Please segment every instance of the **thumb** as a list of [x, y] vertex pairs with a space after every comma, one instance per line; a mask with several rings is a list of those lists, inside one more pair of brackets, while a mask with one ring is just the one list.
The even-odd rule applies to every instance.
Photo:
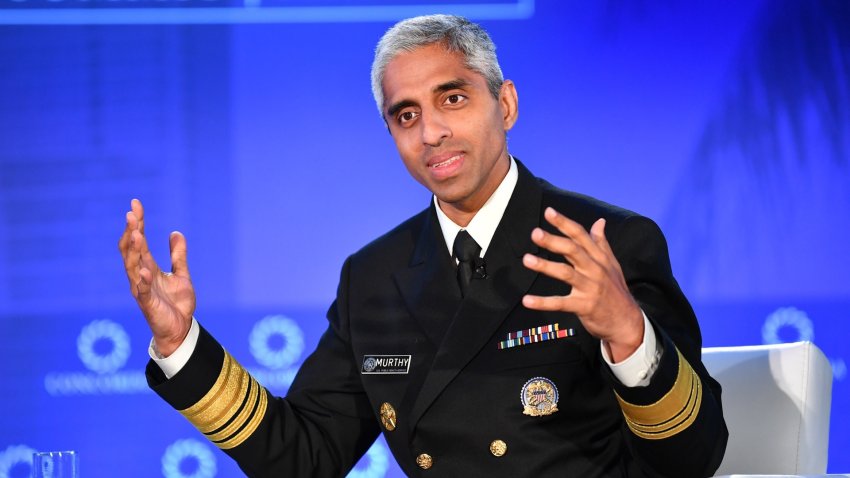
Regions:
[[172, 273], [177, 276], [185, 277], [189, 277], [189, 272], [187, 258], [187, 245], [185, 237], [179, 231], [175, 231], [170, 234], [169, 241], [172, 266]]

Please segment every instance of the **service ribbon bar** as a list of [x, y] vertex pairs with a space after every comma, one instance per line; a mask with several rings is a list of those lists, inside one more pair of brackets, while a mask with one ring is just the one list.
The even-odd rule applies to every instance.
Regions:
[[[510, 338], [506, 340], [499, 342], [499, 349], [501, 350], [518, 346], [550, 340], [560, 339], [568, 337], [574, 336], [574, 329], [558, 329], [556, 324], [554, 324], [555, 330], [543, 333], [522, 335], [515, 338]], [[519, 332], [508, 334], [509, 336], [520, 333], [525, 333], [529, 331], [519, 331]], [[528, 329], [532, 331], [537, 329]]]
[[559, 329], [559, 323], [554, 323], [556, 324], [551, 324], [514, 332], [508, 333], [506, 339], [507, 340], [517, 339], [523, 337], [528, 337], [536, 335], [540, 335], [546, 333], [557, 332]]

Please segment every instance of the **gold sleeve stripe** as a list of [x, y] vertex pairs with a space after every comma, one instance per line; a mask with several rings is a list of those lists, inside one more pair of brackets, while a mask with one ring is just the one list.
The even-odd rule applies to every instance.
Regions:
[[243, 398], [238, 407], [233, 413], [227, 422], [211, 430], [201, 430], [207, 437], [210, 441], [217, 442], [223, 441], [229, 436], [233, 434], [247, 422], [256, 407], [258, 392], [258, 385], [256, 385], [253, 378], [249, 377], [248, 383], [249, 389], [247, 393], [242, 395]]
[[264, 388], [260, 391], [259, 398], [259, 403], [256, 404], [256, 410], [249, 421], [242, 430], [226, 442], [218, 443], [217, 444], [220, 448], [225, 449], [233, 448], [241, 444], [251, 436], [258, 427], [264, 417], [268, 403], [268, 397], [265, 389]]
[[617, 393], [617, 398], [619, 402], [627, 424], [634, 434], [646, 439], [661, 439], [673, 436], [688, 428], [695, 420], [700, 408], [702, 397], [702, 386], [701, 381], [690, 365], [677, 349], [679, 365], [677, 376], [673, 386], [661, 399], [651, 405], [636, 405], [625, 401]]
[[224, 450], [233, 448], [241, 444], [257, 429], [266, 411], [268, 398], [265, 389], [225, 350], [223, 364], [218, 378], [210, 390], [196, 403], [180, 412], [211, 441]]

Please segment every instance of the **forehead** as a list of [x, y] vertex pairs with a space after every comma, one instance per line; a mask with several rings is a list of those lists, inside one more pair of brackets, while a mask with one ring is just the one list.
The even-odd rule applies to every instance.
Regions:
[[450, 52], [442, 44], [433, 44], [418, 48], [409, 52], [403, 52], [395, 56], [388, 64], [385, 70], [382, 85], [386, 106], [401, 100], [412, 99], [424, 94], [431, 94], [436, 86], [461, 78], [471, 84], [487, 86], [483, 76], [467, 67], [462, 54], [458, 52]]

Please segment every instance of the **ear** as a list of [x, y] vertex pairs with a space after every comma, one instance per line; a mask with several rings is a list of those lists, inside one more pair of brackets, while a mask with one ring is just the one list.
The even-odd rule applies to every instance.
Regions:
[[499, 102], [502, 113], [503, 126], [505, 131], [509, 131], [515, 123], [518, 117], [518, 99], [516, 89], [514, 83], [510, 80], [505, 80], [501, 85], [499, 97]]

